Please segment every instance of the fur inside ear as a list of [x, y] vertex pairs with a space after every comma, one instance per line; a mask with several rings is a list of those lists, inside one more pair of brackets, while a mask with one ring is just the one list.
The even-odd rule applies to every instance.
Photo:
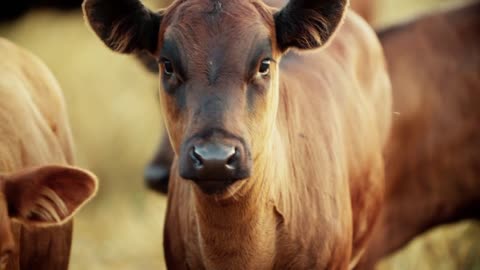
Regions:
[[291, 0], [284, 8], [274, 15], [275, 19], [277, 42], [280, 49], [284, 51], [292, 47], [300, 49], [314, 49], [322, 46], [331, 38], [341, 22], [344, 16], [348, 2], [348, 0]]
[[148, 9], [138, 0], [85, 0], [83, 7], [84, 14], [91, 27], [101, 40], [110, 48], [115, 51], [123, 53], [130, 53], [136, 51], [146, 50], [150, 52], [155, 52], [157, 45], [161, 19], [161, 12], [157, 13], [153, 12]]
[[73, 167], [52, 165], [54, 166], [45, 166], [21, 171], [10, 175], [6, 177], [5, 192], [10, 216], [18, 220], [23, 223], [30, 225], [45, 226], [63, 223], [67, 221], [87, 202], [95, 195], [98, 186], [96, 177], [87, 171]]

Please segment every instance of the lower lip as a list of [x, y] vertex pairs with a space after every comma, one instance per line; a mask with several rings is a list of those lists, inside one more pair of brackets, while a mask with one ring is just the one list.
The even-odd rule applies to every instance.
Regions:
[[196, 183], [203, 192], [210, 195], [219, 194], [224, 192], [231, 184], [231, 182], [210, 181], [209, 181], [200, 181]]

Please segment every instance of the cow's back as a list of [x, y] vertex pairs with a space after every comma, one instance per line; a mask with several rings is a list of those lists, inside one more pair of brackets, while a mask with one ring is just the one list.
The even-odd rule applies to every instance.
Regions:
[[[71, 164], [73, 160], [71, 137], [61, 91], [54, 77], [42, 62], [36, 57], [6, 40], [0, 38], [0, 104], [0, 129], [2, 136], [0, 140], [0, 172], [12, 172], [27, 167], [54, 163], [59, 164]], [[72, 223], [69, 222], [59, 227], [45, 228], [26, 228], [15, 222], [11, 222], [17, 243], [17, 255], [9, 265], [9, 269], [63, 270], [67, 268], [71, 241]]]
[[[475, 205], [472, 200], [478, 200], [478, 190], [480, 186], [480, 116], [480, 36], [478, 31], [480, 27], [480, 2], [455, 11], [427, 17], [412, 24], [382, 32], [380, 36], [387, 56], [389, 70], [392, 75], [392, 84], [394, 88], [394, 109], [396, 113], [393, 123], [392, 137], [387, 148], [389, 189], [387, 193], [396, 196], [405, 191], [423, 197], [421, 189], [431, 185], [428, 191], [437, 191], [443, 198], [464, 200], [465, 204], [458, 207]], [[446, 213], [458, 211], [468, 217], [480, 214], [464, 209], [454, 209], [446, 206], [442, 215], [450, 216]], [[415, 184], [420, 182], [419, 189], [407, 191], [398, 188], [405, 180]], [[456, 189], [451, 189], [454, 182]], [[425, 209], [426, 214], [431, 209]]]
[[[410, 130], [419, 141], [419, 145], [410, 145], [411, 148], [419, 147], [431, 150], [419, 152], [431, 154], [435, 149], [434, 145], [439, 142], [444, 142], [448, 138], [458, 136], [468, 130], [473, 131], [480, 116], [480, 109], [474, 105], [479, 104], [480, 72], [480, 35], [476, 34], [480, 26], [480, 2], [452, 12], [429, 16], [412, 23], [391, 28], [379, 33], [388, 61], [388, 68], [390, 72], [394, 89], [394, 109], [397, 113], [394, 119], [394, 129], [404, 129], [408, 123], [413, 125]], [[398, 132], [394, 132], [395, 138], [402, 135]]]
[[373, 264], [381, 258], [402, 247], [412, 239], [432, 227], [443, 223], [480, 216], [480, 198], [477, 193], [480, 188], [480, 97], [480, 36], [477, 31], [480, 27], [480, 2], [457, 10], [431, 15], [409, 23], [383, 30], [379, 34], [386, 56], [393, 89], [393, 108], [394, 112], [391, 135], [386, 150], [386, 200], [382, 215], [361, 269], [371, 269]]

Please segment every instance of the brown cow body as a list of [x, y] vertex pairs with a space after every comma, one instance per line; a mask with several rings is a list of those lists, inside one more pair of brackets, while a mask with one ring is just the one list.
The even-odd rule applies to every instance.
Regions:
[[385, 206], [365, 259], [365, 269], [370, 269], [372, 264], [381, 258], [399, 249], [415, 237], [435, 226], [470, 218], [480, 218], [480, 34], [480, 2], [459, 9], [425, 17], [410, 23], [382, 31], [379, 35], [385, 51], [393, 89], [393, 108], [396, 113], [392, 123], [392, 134], [386, 152], [386, 197]]
[[[34, 216], [45, 214], [44, 210], [36, 211], [31, 204], [62, 212], [58, 206], [45, 205], [38, 201], [32, 190], [24, 199], [20, 186], [14, 191], [9, 187], [30, 179], [28, 185], [39, 191], [43, 191], [42, 181], [52, 181], [74, 171], [68, 167], [58, 166], [63, 172], [55, 172], [57, 175], [43, 179], [41, 174], [51, 169], [42, 166], [49, 164], [73, 164], [73, 157], [71, 136], [63, 101], [63, 97], [58, 84], [48, 69], [34, 56], [4, 39], [0, 39], [0, 108], [0, 180], [2, 191], [0, 199], [8, 199], [5, 206], [1, 200], [0, 212], [3, 216], [7, 204], [9, 209], [10, 217], [16, 219], [11, 224], [5, 215], [0, 220], [0, 251], [3, 259], [3, 252], [14, 252], [5, 268], [9, 270], [26, 269], [45, 270], [63, 270], [68, 268], [68, 264], [72, 237], [72, 222], [68, 222], [58, 227], [46, 227], [52, 220], [40, 218]], [[54, 203], [58, 199], [66, 203], [68, 213], [58, 214], [59, 219], [53, 217], [58, 215], [54, 213], [51, 218], [58, 222], [66, 221], [79, 206], [69, 204], [70, 194], [82, 200], [81, 205], [96, 192], [96, 180], [89, 174], [75, 169], [71, 188], [78, 188], [78, 192], [61, 188], [62, 183], [49, 187], [56, 195], [46, 198]], [[75, 186], [76, 178], [84, 182], [89, 190], [81, 194], [83, 186]], [[20, 203], [17, 210], [11, 200], [32, 200], [27, 204]], [[24, 168], [38, 167], [31, 172]], [[13, 212], [18, 211], [18, 216]], [[5, 239], [15, 240], [10, 242]], [[5, 250], [14, 248], [10, 251]]]
[[[175, 157], [173, 162], [165, 229], [165, 256], [169, 269], [349, 269], [355, 266], [364, 251], [382, 205], [384, 189], [383, 149], [389, 132], [391, 116], [390, 84], [381, 47], [372, 29], [356, 14], [345, 11], [349, 1], [294, 0], [281, 10], [273, 9], [256, 0], [204, 0], [176, 1], [167, 9], [154, 14], [136, 0], [116, 1], [114, 6], [109, 0], [87, 0], [84, 4], [85, 15], [94, 31], [110, 49], [125, 53], [147, 51], [159, 59], [161, 70], [160, 102]], [[293, 49], [313, 51], [302, 54]], [[324, 45], [324, 50], [314, 50]]]
[[300, 55], [293, 52], [283, 58], [280, 71], [280, 101], [274, 136], [262, 156], [255, 160], [254, 175], [247, 180], [248, 189], [223, 200], [206, 197], [197, 190], [193, 184], [178, 177], [176, 160], [173, 164], [165, 231], [165, 248], [167, 264], [170, 269], [345, 269], [361, 255], [363, 247], [381, 205], [383, 190], [383, 161], [381, 153], [389, 126], [390, 110], [389, 81], [384, 70], [383, 55], [372, 31], [357, 17], [351, 14], [330, 46], [324, 50]]

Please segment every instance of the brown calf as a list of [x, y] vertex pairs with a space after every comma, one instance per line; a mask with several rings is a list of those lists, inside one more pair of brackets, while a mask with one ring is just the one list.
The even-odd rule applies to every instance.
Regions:
[[[180, 0], [158, 13], [151, 12], [136, 0], [87, 0], [84, 5], [85, 14], [93, 29], [107, 46], [119, 52], [149, 51], [158, 58], [161, 68], [161, 82], [160, 99], [169, 137], [175, 153], [172, 171], [165, 231], [165, 254], [168, 267], [172, 269], [348, 269], [354, 267], [364, 250], [381, 207], [383, 196], [383, 146], [388, 134], [391, 115], [389, 82], [380, 45], [373, 31], [359, 16], [349, 12], [345, 15], [347, 1], [294, 0], [281, 10], [271, 8], [257, 0]], [[306, 54], [299, 51], [313, 49]]]
[[[76, 211], [96, 193], [97, 179], [88, 172], [65, 165], [73, 162], [71, 138], [60, 88], [50, 72], [36, 57], [5, 40], [0, 38], [0, 104], [0, 269], [15, 270], [64, 270], [68, 268], [73, 223], [69, 221]], [[50, 225], [62, 225], [53, 227]]]
[[385, 50], [393, 88], [393, 107], [396, 114], [393, 119], [392, 135], [386, 151], [386, 198], [381, 217], [364, 260], [363, 269], [371, 269], [373, 264], [381, 258], [399, 249], [415, 237], [435, 226], [470, 218], [480, 218], [480, 34], [480, 2], [459, 9], [425, 17], [404, 25], [394, 27], [378, 33]]
[[[154, 155], [154, 157], [146, 167], [144, 173], [145, 184], [151, 189], [162, 193], [166, 193], [168, 188], [169, 173], [173, 159], [173, 151], [171, 148], [168, 136], [163, 136], [162, 140]], [[370, 22], [373, 18], [375, 11], [374, 0], [355, 0], [351, 2], [351, 8], [354, 10], [365, 19]], [[149, 71], [158, 74], [158, 67], [157, 60], [148, 53], [149, 52], [137, 52], [137, 59], [139, 59]], [[289, 1], [285, 0], [263, 0], [267, 5], [278, 8], [282, 8]]]

